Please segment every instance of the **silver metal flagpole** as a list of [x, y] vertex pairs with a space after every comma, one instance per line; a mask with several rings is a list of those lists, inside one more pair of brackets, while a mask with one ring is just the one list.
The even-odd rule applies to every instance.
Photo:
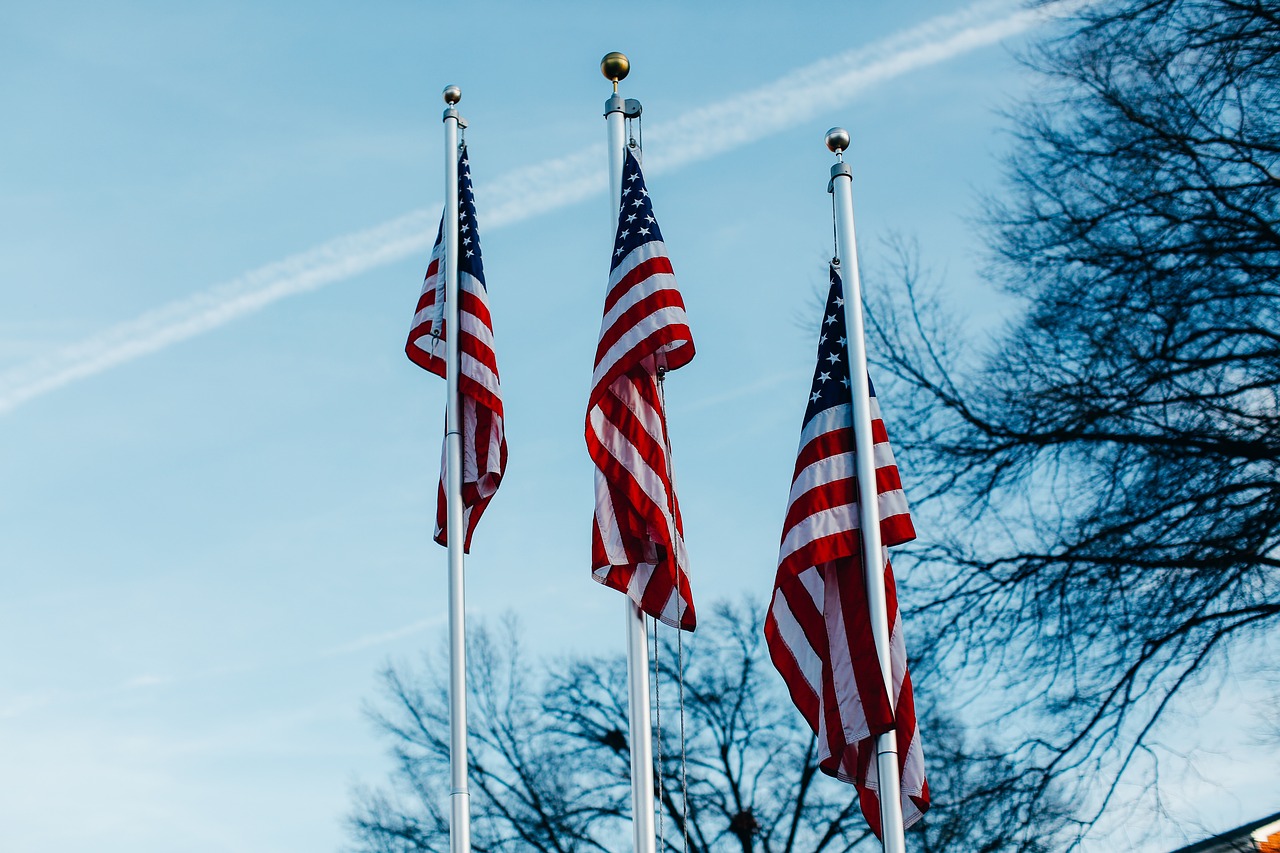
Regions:
[[[873, 635], [880, 667], [887, 689], [891, 707], [895, 706], [890, 653], [890, 629], [883, 576], [884, 559], [879, 519], [869, 382], [867, 371], [861, 288], [856, 249], [852, 200], [852, 171], [842, 156], [850, 141], [848, 132], [841, 128], [832, 128], [826, 135], [827, 146], [838, 157], [831, 169], [830, 190], [834, 196], [836, 242], [842, 280], [849, 368], [851, 383], [853, 424], [856, 446], [856, 467], [866, 587]], [[883, 846], [884, 853], [905, 853], [905, 844], [898, 761], [896, 731], [891, 731], [877, 737], [876, 744]]]
[[[655, 853], [653, 760], [650, 705], [649, 664], [645, 615], [629, 597], [624, 598], [629, 688], [629, 733], [633, 813], [634, 847], [636, 853]], [[609, 231], [611, 241], [616, 230], [621, 203], [624, 153], [626, 144], [624, 122], [628, 105], [618, 93], [618, 82], [629, 74], [629, 60], [621, 52], [606, 54], [601, 63], [602, 74], [613, 83], [613, 93], [605, 105], [609, 149], [610, 193]]]
[[451, 770], [450, 825], [451, 853], [471, 853], [467, 764], [466, 693], [466, 641], [464, 607], [464, 539], [462, 494], [462, 444], [459, 387], [459, 285], [458, 266], [460, 201], [458, 167], [460, 118], [456, 105], [462, 96], [459, 86], [447, 86], [442, 94], [448, 106], [444, 112], [446, 174], [445, 243], [445, 310], [447, 374], [446, 445], [446, 472], [450, 661], [450, 766]]

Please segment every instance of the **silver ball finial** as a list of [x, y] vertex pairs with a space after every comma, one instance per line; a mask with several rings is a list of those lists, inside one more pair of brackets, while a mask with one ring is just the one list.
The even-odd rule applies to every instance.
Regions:
[[827, 131], [825, 138], [826, 144], [830, 151], [837, 154], [840, 154], [849, 148], [850, 138], [848, 131], [843, 128], [837, 127], [833, 127]]
[[605, 78], [616, 84], [627, 76], [630, 69], [629, 60], [623, 53], [615, 51], [607, 54], [601, 59], [601, 70]]
[[455, 85], [448, 85], [443, 91], [443, 98], [445, 102], [451, 106], [456, 105], [461, 99], [461, 88]]

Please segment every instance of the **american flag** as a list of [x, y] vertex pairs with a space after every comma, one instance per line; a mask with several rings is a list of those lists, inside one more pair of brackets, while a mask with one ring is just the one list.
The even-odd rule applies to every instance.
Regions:
[[[820, 769], [856, 786], [864, 815], [876, 835], [881, 834], [874, 736], [897, 728], [903, 821], [909, 827], [930, 805], [893, 576], [885, 549], [883, 573], [891, 633], [891, 658], [896, 714], [890, 706], [873, 639], [865, 588], [859, 518], [851, 395], [841, 281], [834, 267], [818, 345], [818, 358], [803, 427], [784, 526], [773, 598], [766, 619], [765, 632], [772, 660], [783, 677], [793, 700], [817, 736]], [[871, 401], [879, 517], [884, 546], [908, 542], [916, 536], [873, 389]]]
[[645, 613], [675, 627], [693, 631], [696, 620], [687, 574], [687, 561], [680, 513], [671, 472], [670, 448], [659, 377], [690, 362], [695, 352], [683, 305], [638, 162], [629, 149], [624, 162], [622, 199], [586, 421], [586, 442], [596, 468], [596, 503], [592, 545], [593, 578], [628, 595]]
[[[464, 551], [469, 551], [474, 529], [501, 481], [507, 460], [501, 393], [493, 341], [493, 333], [480, 249], [473, 188], [465, 146], [459, 154], [459, 253], [458, 262], [460, 339], [459, 344], [462, 445], [462, 480]], [[445, 220], [443, 215], [405, 349], [411, 361], [443, 378], [447, 377], [445, 312], [444, 237]], [[438, 493], [435, 541], [447, 546], [446, 460], [443, 453]]]

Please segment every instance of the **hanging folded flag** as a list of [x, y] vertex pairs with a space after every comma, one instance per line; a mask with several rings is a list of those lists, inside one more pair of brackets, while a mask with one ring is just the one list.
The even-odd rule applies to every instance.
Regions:
[[594, 579], [629, 595], [642, 611], [673, 626], [693, 631], [696, 621], [688, 578], [682, 523], [671, 470], [671, 455], [660, 384], [661, 376], [690, 362], [695, 352], [683, 305], [637, 159], [627, 149], [624, 162], [622, 199], [586, 422], [586, 442], [596, 469], [596, 506], [591, 550]]
[[[500, 385], [493, 343], [493, 333], [480, 249], [474, 195], [465, 146], [459, 154], [459, 174], [458, 271], [460, 339], [459, 344], [462, 445], [462, 483], [464, 550], [468, 552], [476, 525], [501, 482], [507, 459]], [[442, 217], [405, 351], [413, 362], [443, 378], [447, 376], [445, 335], [453, 331], [445, 329], [444, 222]], [[436, 542], [447, 546], [446, 517], [446, 461], [442, 455], [435, 536]]]
[[[804, 421], [784, 528], [773, 597], [766, 619], [765, 632], [772, 660], [786, 682], [793, 700], [817, 736], [820, 769], [857, 787], [864, 816], [878, 837], [881, 831], [874, 736], [897, 728], [904, 825], [911, 826], [930, 805], [892, 570], [885, 550], [883, 573], [886, 592], [896, 716], [890, 705], [875, 649], [866, 593], [860, 531], [851, 394], [841, 280], [833, 267], [830, 290], [820, 334], [817, 364]], [[871, 407], [880, 527], [885, 548], [916, 538], [876, 397], [872, 389]]]

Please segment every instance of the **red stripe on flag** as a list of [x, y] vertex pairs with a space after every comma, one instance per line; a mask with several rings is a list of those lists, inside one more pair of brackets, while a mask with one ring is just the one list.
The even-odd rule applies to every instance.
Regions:
[[645, 280], [654, 275], [664, 274], [675, 275], [669, 259], [665, 254], [642, 261], [630, 270], [620, 279], [610, 287], [603, 310], [607, 315], [619, 300], [637, 286], [644, 286]]

